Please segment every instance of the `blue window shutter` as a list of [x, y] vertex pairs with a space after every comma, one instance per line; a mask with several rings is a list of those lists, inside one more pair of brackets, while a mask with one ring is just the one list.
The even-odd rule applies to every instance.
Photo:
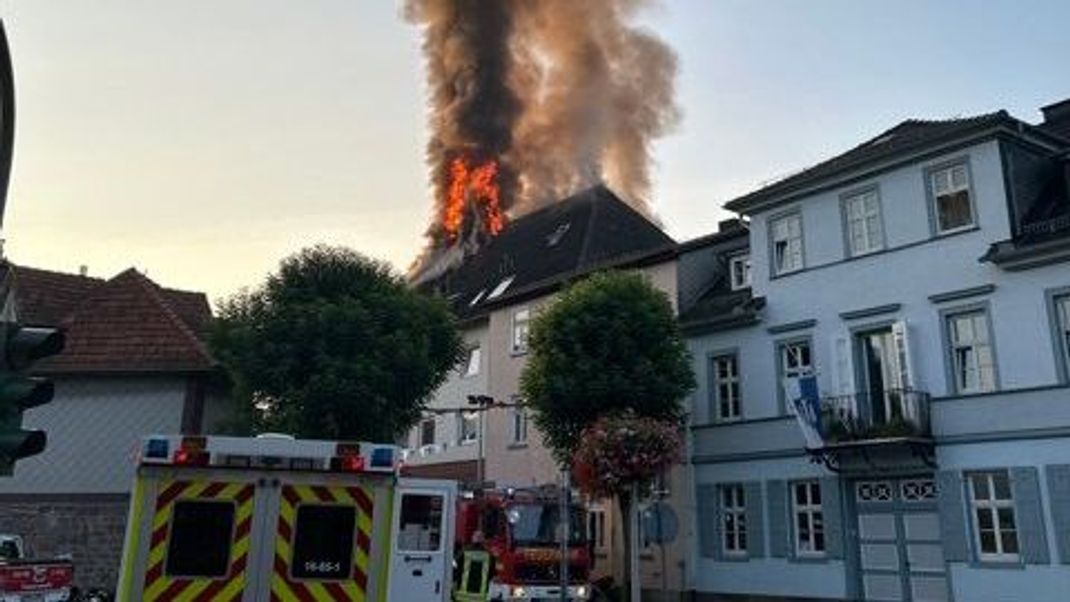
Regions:
[[713, 485], [699, 485], [696, 490], [697, 500], [697, 516], [699, 540], [699, 550], [701, 557], [714, 558], [719, 547], [717, 537], [717, 487]]
[[1047, 540], [1042, 498], [1037, 467], [1031, 466], [1011, 468], [1010, 475], [1015, 508], [1015, 516], [1017, 523], [1021, 557], [1026, 564], [1050, 564], [1050, 557]]
[[789, 548], [787, 483], [782, 480], [767, 481], [769, 520], [769, 529], [770, 537], [769, 554], [773, 557], [783, 558], [787, 557]]
[[1049, 505], [1051, 509], [1059, 559], [1062, 564], [1070, 564], [1070, 463], [1060, 465], [1050, 465], [1046, 467], [1049, 495]]
[[941, 471], [936, 474], [938, 491], [938, 507], [940, 518], [940, 528], [945, 560], [952, 562], [967, 562], [970, 558], [970, 548], [967, 535], [965, 504], [963, 493], [963, 482], [961, 473], [957, 471]]
[[746, 513], [747, 543], [747, 552], [749, 557], [754, 558], [764, 557], [764, 516], [762, 500], [762, 491], [761, 482], [752, 482], [744, 484], [744, 490]]
[[822, 511], [824, 522], [826, 550], [826, 556], [831, 559], [842, 559], [844, 555], [844, 531], [843, 527], [844, 515], [842, 508], [841, 486], [840, 479], [836, 477], [827, 477], [820, 480]]

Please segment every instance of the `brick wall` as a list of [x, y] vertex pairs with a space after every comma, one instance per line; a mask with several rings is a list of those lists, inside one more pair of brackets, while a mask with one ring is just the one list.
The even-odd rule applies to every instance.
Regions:
[[113, 591], [117, 581], [128, 507], [128, 497], [124, 495], [43, 495], [39, 496], [0, 496], [0, 533], [22, 535], [31, 555], [45, 558], [63, 554], [72, 554], [75, 566], [75, 584], [82, 588], [99, 586]]

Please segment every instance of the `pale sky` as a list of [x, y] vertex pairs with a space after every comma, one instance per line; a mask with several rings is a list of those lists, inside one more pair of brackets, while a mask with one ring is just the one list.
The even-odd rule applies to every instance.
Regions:
[[[15, 159], [4, 227], [7, 254], [15, 263], [72, 272], [86, 264], [91, 275], [109, 277], [133, 265], [166, 286], [206, 291], [213, 300], [259, 282], [287, 254], [317, 242], [347, 245], [404, 269], [420, 248], [431, 205], [422, 153], [427, 136], [418, 32], [400, 18], [395, 0], [0, 0], [14, 57], [18, 110]], [[710, 232], [724, 216], [718, 205], [769, 180], [821, 160], [912, 116], [936, 118], [1006, 109], [1030, 122], [1039, 120], [1038, 107], [1070, 97], [1070, 3], [1065, 0], [670, 0], [641, 19], [679, 53], [678, 99], [686, 115], [678, 131], [656, 145], [654, 207], [671, 236], [683, 240]]]

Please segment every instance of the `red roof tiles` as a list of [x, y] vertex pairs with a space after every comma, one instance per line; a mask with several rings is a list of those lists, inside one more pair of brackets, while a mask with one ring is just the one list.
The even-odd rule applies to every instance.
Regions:
[[211, 315], [207, 300], [202, 293], [163, 289], [134, 269], [127, 270], [107, 281], [99, 279], [21, 267], [15, 267], [16, 312], [22, 324], [61, 327], [65, 332], [67, 341], [64, 353], [39, 363], [38, 368], [41, 373], [97, 373], [196, 372], [213, 370], [216, 364], [203, 340], [210, 325]]

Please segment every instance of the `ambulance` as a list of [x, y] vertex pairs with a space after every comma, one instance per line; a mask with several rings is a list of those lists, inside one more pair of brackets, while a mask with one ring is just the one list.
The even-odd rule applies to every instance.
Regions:
[[400, 478], [400, 449], [392, 445], [295, 439], [281, 434], [249, 438], [206, 436], [149, 436], [143, 441], [132, 494], [117, 594], [119, 602], [255, 602], [364, 601], [373, 602], [444, 602], [449, 599], [457, 492], [455, 482]]

